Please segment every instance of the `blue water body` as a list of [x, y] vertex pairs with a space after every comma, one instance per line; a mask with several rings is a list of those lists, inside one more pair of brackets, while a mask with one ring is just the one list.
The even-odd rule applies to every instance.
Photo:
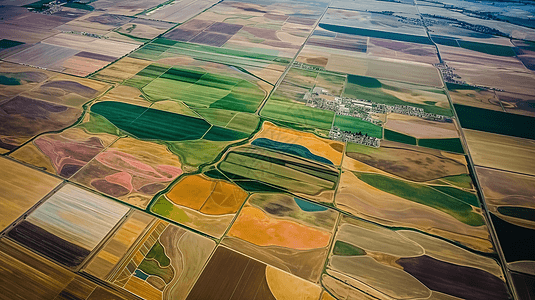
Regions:
[[302, 200], [298, 198], [294, 198], [294, 199], [296, 203], [300, 208], [301, 210], [309, 212], [313, 212], [326, 211], [328, 208], [322, 206], [306, 201]]
[[328, 164], [333, 165], [331, 161], [323, 157], [315, 155], [309, 151], [306, 147], [299, 145], [279, 142], [264, 138], [258, 138], [252, 142], [252, 145], [258, 146], [291, 154], [299, 156], [307, 159], [311, 159], [319, 162]]
[[143, 280], [145, 280], [150, 276], [139, 269], [136, 269], [134, 275], [135, 276]]

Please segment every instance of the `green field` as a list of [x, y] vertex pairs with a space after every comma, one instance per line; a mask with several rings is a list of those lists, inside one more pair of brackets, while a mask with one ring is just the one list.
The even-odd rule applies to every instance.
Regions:
[[535, 118], [526, 116], [474, 107], [456, 104], [454, 104], [455, 109], [462, 127], [466, 129], [470, 129], [518, 137], [530, 139], [535, 139], [535, 131], [532, 129], [535, 128]]
[[179, 157], [181, 162], [192, 167], [199, 167], [200, 165], [209, 163], [215, 160], [220, 153], [229, 145], [234, 141], [229, 142], [221, 141], [193, 140], [195, 141], [173, 142], [165, 142], [165, 144], [171, 152]]
[[382, 127], [360, 119], [354, 117], [342, 115], [335, 115], [334, 125], [342, 130], [346, 131], [350, 131], [354, 133], [362, 132], [361, 133], [366, 135], [378, 138], [382, 138]]
[[156, 101], [171, 99], [174, 100], [180, 100], [193, 107], [207, 107], [246, 112], [255, 112], [258, 106], [265, 97], [265, 92], [256, 85], [240, 78], [215, 74], [207, 73], [203, 70], [185, 69], [177, 67], [172, 67], [160, 76], [141, 89], [148, 96], [149, 100]]
[[261, 116], [266, 118], [288, 122], [291, 122], [305, 125], [311, 127], [318, 128], [330, 131], [334, 117], [334, 112], [315, 108], [308, 107], [303, 104], [299, 103], [286, 102], [273, 100], [270, 99], [261, 111]]
[[345, 256], [357, 256], [366, 255], [366, 253], [364, 250], [353, 245], [342, 241], [336, 241], [334, 246], [333, 253], [334, 255]]
[[[404, 90], [397, 87], [383, 84], [378, 80], [372, 77], [352, 75], [348, 74], [347, 81], [343, 96], [351, 98], [363, 99], [382, 104], [391, 105], [406, 105], [421, 108], [426, 112], [447, 116], [452, 116], [453, 114], [451, 110], [434, 105], [428, 105], [406, 102], [390, 94], [386, 93], [383, 89], [399, 92], [404, 92], [409, 94], [414, 94], [418, 90]], [[424, 90], [430, 92], [435, 92], [439, 94], [445, 93], [440, 89], [430, 90], [428, 88]]]
[[463, 154], [464, 154], [464, 152], [462, 144], [459, 138], [450, 138], [446, 139], [419, 139], [418, 141], [418, 145], [424, 147], [447, 151], [452, 152]]
[[404, 134], [389, 130], [390, 129], [384, 129], [384, 138], [387, 140], [403, 143], [412, 145], [416, 145], [418, 143], [417, 142], [416, 138]]
[[[485, 222], [482, 216], [474, 212], [471, 206], [463, 201], [435, 189], [426, 185], [414, 183], [396, 179], [390, 177], [377, 174], [372, 174], [353, 172], [357, 177], [364, 182], [376, 188], [386, 192], [436, 209], [446, 213], [466, 224], [473, 226], [483, 226]], [[463, 194], [463, 200], [472, 201], [474, 199], [466, 200], [470, 197]], [[449, 194], [453, 194], [452, 190], [447, 190]]]
[[140, 139], [170, 141], [193, 140], [201, 138], [208, 130], [211, 126], [209, 123], [202, 119], [139, 106], [120, 102], [104, 101], [106, 102], [99, 102], [91, 106], [91, 111], [100, 115], [117, 127]]

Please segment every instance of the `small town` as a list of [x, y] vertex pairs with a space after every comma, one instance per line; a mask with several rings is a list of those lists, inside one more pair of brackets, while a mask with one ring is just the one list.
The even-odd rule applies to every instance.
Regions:
[[346, 142], [351, 142], [360, 144], [377, 148], [381, 147], [380, 146], [380, 139], [364, 134], [364, 135], [360, 132], [356, 133], [349, 131], [345, 131], [335, 126], [333, 126], [329, 133], [329, 137], [334, 140]]
[[443, 122], [451, 122], [451, 119], [445, 116], [425, 112], [422, 108], [405, 105], [389, 105], [377, 103], [363, 99], [357, 99], [345, 97], [337, 97], [329, 93], [324, 89], [320, 87], [315, 87], [311, 93], [306, 93], [304, 97], [307, 106], [321, 109], [334, 111], [338, 115], [345, 115], [359, 118], [377, 125], [381, 125], [381, 121], [376, 119], [372, 118], [372, 114], [378, 114], [395, 113], [423, 118], [429, 120]]

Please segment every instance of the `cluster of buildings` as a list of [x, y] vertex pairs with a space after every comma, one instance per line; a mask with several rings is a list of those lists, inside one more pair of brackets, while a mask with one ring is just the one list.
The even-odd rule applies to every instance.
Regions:
[[429, 120], [445, 122], [451, 121], [449, 118], [444, 116], [425, 112], [422, 108], [405, 105], [389, 105], [372, 102], [368, 100], [343, 97], [337, 97], [330, 94], [327, 91], [320, 87], [315, 87], [312, 93], [306, 93], [304, 97], [307, 106], [321, 109], [334, 111], [338, 115], [344, 115], [358, 118], [377, 125], [381, 125], [381, 121], [372, 117], [373, 114], [378, 114], [395, 113], [423, 118]]
[[460, 80], [461, 78], [459, 75], [455, 74], [454, 70], [456, 70], [453, 68], [448, 66], [445, 62], [441, 62], [433, 65], [440, 71], [445, 82], [459, 84], [464, 85], [467, 83], [464, 81]]
[[329, 132], [329, 138], [339, 141], [346, 142], [351, 142], [361, 144], [368, 146], [379, 148], [381, 139], [375, 137], [369, 136], [366, 134], [363, 135], [361, 132], [355, 133], [357, 132], [346, 131], [342, 130], [334, 125]]

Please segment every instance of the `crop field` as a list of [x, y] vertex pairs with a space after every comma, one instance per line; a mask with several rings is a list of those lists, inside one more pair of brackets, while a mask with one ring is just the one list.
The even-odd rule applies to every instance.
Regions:
[[[230, 298], [233, 294], [240, 298], [247, 299], [297, 299], [310, 300], [317, 299], [321, 293], [321, 288], [309, 282], [289, 274], [271, 266], [265, 264], [224, 247], [219, 246], [212, 257], [190, 293], [186, 299], [213, 299]], [[228, 270], [224, 279], [220, 279], [219, 271], [223, 269]], [[248, 277], [244, 277], [243, 274], [248, 274]]]
[[[191, 227], [202, 232], [218, 238], [222, 237], [233, 218], [248, 196], [248, 194], [237, 185], [231, 182], [210, 177], [211, 173], [203, 175], [193, 175], [184, 177], [164, 195], [160, 196], [157, 200], [151, 207], [152, 212], [163, 217]], [[218, 171], [213, 172], [222, 176]]]
[[307, 197], [319, 202], [333, 203], [334, 190], [339, 174], [336, 168], [307, 159], [298, 158], [271, 150], [247, 146], [243, 146], [228, 152], [225, 156], [224, 160], [218, 165], [218, 169], [224, 174], [245, 190], [253, 192], [272, 191], [286, 191], [299, 196]]
[[351, 299], [446, 300], [522, 300], [535, 298], [535, 162], [535, 5], [529, 1], [297, 0], [0, 0], [0, 300], [142, 300], [347, 300]]
[[336, 211], [299, 198], [283, 194], [253, 194], [246, 203], [224, 240], [223, 244], [231, 248], [279, 268], [288, 270], [295, 275], [314, 282], [318, 281], [328, 250], [334, 226], [338, 215]]
[[82, 262], [120, 220], [127, 213], [128, 208], [108, 199], [76, 187], [72, 185], [65, 185], [55, 193], [26, 218], [9, 231], [9, 237], [26, 246], [69, 267], [75, 267], [81, 264]]
[[[359, 220], [344, 216], [340, 223], [329, 260], [326, 273], [322, 279], [326, 289], [336, 295], [343, 294], [343, 290], [349, 286], [356, 286], [367, 285], [375, 295], [386, 295], [393, 298], [406, 297], [424, 298], [440, 293], [446, 293], [458, 297], [467, 298], [484, 296], [488, 299], [501, 299], [507, 295], [507, 291], [502, 272], [499, 266], [493, 259], [472, 253], [461, 248], [447, 243], [440, 239], [416, 232], [407, 230], [394, 230], [384, 227], [367, 223]], [[475, 289], [466, 281], [462, 279], [469, 278], [476, 278], [483, 284]]]

